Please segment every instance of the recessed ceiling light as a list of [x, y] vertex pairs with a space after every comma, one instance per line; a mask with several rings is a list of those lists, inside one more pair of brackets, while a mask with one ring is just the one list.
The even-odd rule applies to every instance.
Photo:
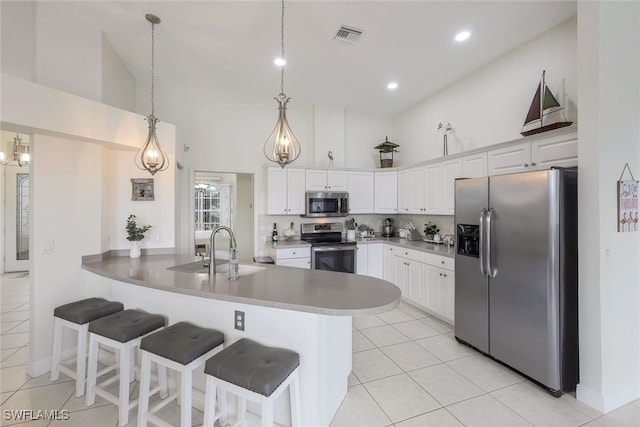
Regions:
[[396, 82], [391, 82], [387, 84], [387, 88], [390, 90], [394, 90], [398, 88], [398, 83]]
[[274, 64], [278, 66], [284, 66], [286, 64], [286, 60], [282, 58], [278, 58], [274, 59]]
[[461, 42], [466, 40], [470, 37], [471, 33], [468, 31], [462, 31], [457, 34], [456, 33], [455, 39], [456, 41]]

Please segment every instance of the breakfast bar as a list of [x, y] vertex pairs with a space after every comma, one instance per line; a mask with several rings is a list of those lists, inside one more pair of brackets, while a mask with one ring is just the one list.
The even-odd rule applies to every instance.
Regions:
[[[352, 274], [253, 264], [240, 264], [238, 280], [229, 280], [225, 270], [226, 264], [219, 265], [216, 274], [210, 276], [194, 257], [175, 255], [149, 255], [136, 259], [106, 256], [84, 257], [82, 267], [88, 294], [120, 301], [128, 308], [134, 308], [167, 315], [170, 324], [182, 321], [188, 321], [204, 327], [212, 327], [225, 332], [227, 346], [241, 338], [249, 338], [266, 345], [290, 349], [300, 354], [300, 385], [302, 425], [328, 426], [347, 392], [347, 383], [352, 361], [352, 316], [381, 313], [392, 309], [400, 302], [400, 291], [395, 285], [380, 279]], [[275, 421], [287, 425], [289, 410], [287, 397], [276, 402]], [[204, 378], [197, 378], [194, 382], [195, 389], [204, 390]], [[197, 393], [194, 397], [194, 406], [203, 407]]]

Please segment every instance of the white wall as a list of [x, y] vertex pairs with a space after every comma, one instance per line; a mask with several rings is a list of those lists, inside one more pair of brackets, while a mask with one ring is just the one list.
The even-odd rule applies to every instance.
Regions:
[[340, 106], [336, 106], [314, 105], [314, 151], [313, 166], [328, 167], [329, 163], [328, 152], [332, 151], [334, 159], [333, 163], [334, 167], [345, 167], [345, 109]]
[[401, 166], [442, 156], [443, 148], [443, 137], [441, 133], [436, 133], [438, 120], [449, 121], [454, 129], [447, 139], [450, 154], [520, 138], [521, 127], [532, 100], [543, 69], [547, 70], [546, 79], [549, 87], [563, 106], [567, 107], [569, 120], [576, 121], [575, 106], [577, 102], [576, 31], [577, 19], [573, 17], [430, 97], [393, 118], [394, 142], [401, 145], [397, 165]]
[[351, 168], [380, 168], [379, 156], [379, 152], [373, 148], [383, 142], [388, 135], [390, 141], [394, 141], [392, 130], [392, 120], [390, 116], [379, 115], [354, 111], [347, 109], [345, 113], [345, 151], [346, 165]]
[[101, 99], [103, 103], [129, 111], [136, 111], [136, 81], [105, 35], [103, 33], [102, 38], [102, 47], [101, 86]]
[[580, 74], [579, 89], [579, 169], [580, 249], [580, 289], [579, 298], [580, 318], [580, 362], [581, 378], [576, 397], [601, 411], [607, 412], [640, 397], [640, 271], [640, 235], [636, 233], [617, 233], [617, 200], [616, 183], [627, 161], [638, 179], [640, 167], [640, 34], [640, 2], [578, 2], [578, 54]]
[[100, 32], [95, 30], [89, 23], [80, 21], [65, 14], [63, 6], [58, 5], [54, 2], [36, 2], [36, 8], [35, 81], [41, 84], [97, 101], [101, 100], [101, 80], [102, 72], [101, 67], [102, 37]]
[[1, 49], [0, 53], [1, 59], [0, 63], [2, 72], [27, 80], [33, 80], [34, 64], [34, 23], [32, 19], [35, 9], [35, 2], [17, 1], [1, 1], [0, 5], [1, 23], [0, 27]]

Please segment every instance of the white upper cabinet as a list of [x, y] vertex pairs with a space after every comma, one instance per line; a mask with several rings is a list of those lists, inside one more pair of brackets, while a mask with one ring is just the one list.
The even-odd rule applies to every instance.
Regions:
[[301, 215], [305, 213], [305, 170], [289, 168], [283, 169], [279, 167], [267, 167], [267, 213], [271, 215]]
[[462, 177], [467, 178], [487, 177], [487, 152], [482, 152], [471, 155], [463, 156], [462, 161]]
[[306, 169], [306, 191], [347, 191], [347, 171], [341, 170], [330, 170]]
[[349, 194], [349, 214], [374, 213], [374, 172], [364, 171], [349, 171], [347, 177], [347, 190]]
[[441, 199], [441, 213], [447, 215], [454, 215], [455, 195], [455, 179], [462, 176], [463, 159], [459, 158], [450, 160], [444, 161], [442, 163], [441, 177], [442, 181], [441, 186], [442, 190]]
[[493, 150], [488, 151], [488, 176], [530, 171], [531, 167], [531, 142], [524, 142]]
[[393, 214], [397, 213], [397, 171], [376, 172], [374, 173], [375, 181], [375, 213], [389, 213]]
[[398, 172], [398, 213], [405, 214], [409, 214], [424, 213], [425, 209], [424, 196], [424, 167], [417, 167], [403, 170]]
[[441, 211], [441, 198], [442, 188], [441, 175], [442, 167], [441, 163], [433, 163], [425, 166], [425, 181], [424, 192], [425, 214], [439, 214]]
[[562, 135], [562, 137], [531, 142], [531, 161], [532, 170], [541, 170], [548, 169], [554, 166], [563, 167], [573, 167], [578, 165], [578, 142], [577, 135]]
[[398, 171], [398, 186], [397, 190], [398, 204], [398, 213], [402, 214], [409, 213], [409, 201], [411, 197], [409, 178], [409, 170], [406, 169]]

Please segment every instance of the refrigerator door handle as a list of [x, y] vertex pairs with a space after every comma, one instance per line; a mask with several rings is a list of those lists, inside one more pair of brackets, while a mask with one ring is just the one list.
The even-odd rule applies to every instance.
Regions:
[[485, 258], [485, 266], [486, 276], [489, 278], [495, 278], [497, 273], [496, 269], [493, 268], [491, 258], [491, 242], [493, 217], [495, 212], [493, 208], [490, 208], [487, 213], [485, 219], [486, 223], [485, 230], [486, 250]]
[[485, 224], [487, 211], [484, 207], [481, 211], [479, 219], [479, 265], [481, 273], [484, 277], [487, 277], [487, 272], [485, 269]]

